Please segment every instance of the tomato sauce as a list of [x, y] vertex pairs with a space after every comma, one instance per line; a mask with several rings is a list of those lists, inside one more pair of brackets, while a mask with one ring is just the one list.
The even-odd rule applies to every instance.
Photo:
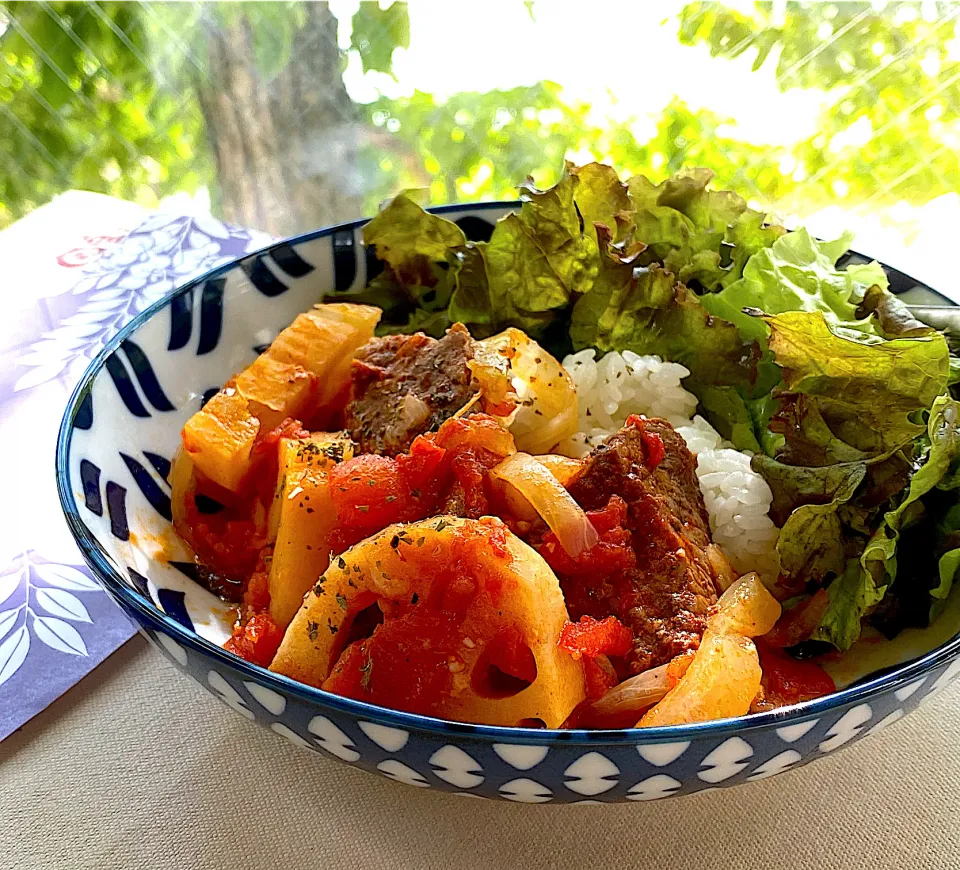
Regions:
[[455, 613], [434, 611], [423, 608], [413, 608], [408, 613], [386, 621], [375, 629], [370, 638], [354, 642], [345, 650], [322, 688], [340, 695], [408, 712], [429, 715], [436, 713], [445, 699], [449, 698], [454, 675], [463, 664], [458, 655], [462, 650], [461, 618]]
[[624, 527], [627, 520], [627, 505], [623, 498], [615, 495], [611, 497], [606, 507], [600, 510], [588, 511], [586, 515], [598, 533], [599, 542], [573, 558], [564, 550], [553, 532], [547, 532], [537, 547], [539, 553], [556, 573], [565, 577], [605, 577], [629, 570], [636, 565], [636, 555], [631, 543], [631, 532]]
[[194, 551], [199, 562], [208, 568], [238, 582], [246, 578], [254, 569], [259, 551], [265, 542], [265, 528], [249, 514], [249, 510], [241, 510], [228, 507], [214, 514], [202, 513], [198, 508], [195, 496], [189, 493], [185, 498], [186, 530], [177, 529]]
[[273, 621], [267, 612], [254, 614], [243, 623], [236, 626], [230, 639], [224, 644], [224, 648], [246, 660], [266, 668], [272, 661], [283, 638], [284, 630]]
[[625, 656], [631, 649], [634, 634], [613, 615], [601, 620], [585, 615], [580, 618], [579, 623], [567, 622], [562, 629], [558, 642], [559, 647], [570, 654], [576, 661], [583, 657], [592, 658], [602, 655]]
[[820, 623], [829, 603], [829, 596], [826, 589], [820, 589], [810, 598], [783, 612], [773, 629], [764, 636], [763, 640], [769, 647], [788, 648], [808, 639]]
[[764, 639], [756, 639], [756, 644], [759, 655], [762, 673], [761, 684], [764, 695], [764, 700], [761, 706], [765, 709], [786, 706], [821, 697], [836, 691], [836, 687], [832, 678], [818, 665], [811, 661], [800, 661], [764, 642]]

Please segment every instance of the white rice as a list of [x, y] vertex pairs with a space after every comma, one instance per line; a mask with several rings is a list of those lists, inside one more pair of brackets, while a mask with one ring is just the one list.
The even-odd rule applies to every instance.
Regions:
[[580, 415], [580, 432], [560, 445], [560, 451], [572, 456], [582, 456], [622, 426], [631, 414], [664, 418], [674, 426], [697, 458], [697, 474], [709, 517], [712, 536], [739, 574], [755, 570], [768, 582], [774, 582], [778, 573], [778, 560], [775, 548], [780, 533], [769, 516], [772, 494], [765, 480], [750, 468], [750, 455], [732, 448], [701, 415], [695, 415], [697, 398], [683, 388], [681, 381], [690, 373], [684, 366], [664, 361], [659, 356], [640, 356], [629, 351], [608, 353], [596, 361], [596, 351], [589, 349], [565, 357], [563, 365], [576, 383]]

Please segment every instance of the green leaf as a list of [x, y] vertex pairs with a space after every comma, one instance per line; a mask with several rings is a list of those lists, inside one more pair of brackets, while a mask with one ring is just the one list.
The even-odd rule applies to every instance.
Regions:
[[[496, 320], [491, 303], [489, 282], [487, 276], [485, 257], [486, 244], [480, 243], [464, 247], [458, 254], [461, 263], [457, 277], [457, 285], [453, 292], [448, 313], [451, 321], [472, 325], [494, 324]], [[477, 335], [476, 329], [472, 329], [473, 334]]]
[[419, 331], [438, 339], [444, 336], [446, 332], [453, 323], [445, 310], [437, 311], [431, 311], [423, 309], [416, 309], [410, 314], [409, 319], [402, 323], [383, 323], [379, 325], [376, 331], [378, 335], [398, 334], [409, 334]]
[[597, 235], [594, 224], [601, 223], [609, 227], [616, 238], [617, 222], [617, 215], [627, 215], [633, 210], [626, 186], [620, 181], [615, 169], [608, 165], [594, 162], [581, 167], [567, 163], [567, 173], [577, 179], [575, 198], [577, 207], [583, 220], [584, 232], [596, 241]]
[[[946, 396], [939, 396], [930, 410], [927, 431], [930, 444], [923, 463], [912, 477], [905, 496], [894, 510], [888, 511], [857, 560], [848, 561], [845, 573], [828, 587], [830, 602], [820, 626], [813, 636], [832, 643], [840, 649], [846, 649], [859, 637], [860, 623], [867, 611], [882, 600], [887, 590], [897, 577], [896, 553], [901, 533], [922, 510], [921, 499], [935, 488], [960, 452], [960, 404]], [[941, 564], [940, 584], [935, 588], [945, 597], [948, 593], [953, 576], [950, 570], [954, 557]], [[936, 544], [931, 535], [930, 547]]]
[[745, 265], [754, 254], [773, 245], [786, 231], [781, 225], [765, 225], [765, 214], [747, 208], [730, 226], [726, 235], [726, 242], [733, 246], [731, 254], [731, 263], [721, 281], [722, 287], [727, 287], [742, 278]]
[[600, 249], [607, 252], [600, 257], [600, 268], [592, 289], [574, 305], [569, 334], [575, 348], [595, 347], [601, 352], [631, 350], [640, 354], [655, 354], [684, 365], [691, 371], [694, 380], [704, 385], [749, 385], [755, 372], [756, 346], [743, 344], [734, 326], [706, 313], [693, 293], [675, 280], [674, 275], [655, 265], [641, 269], [634, 269], [633, 259], [608, 250], [611, 238], [609, 229], [600, 228]]
[[522, 206], [519, 215], [519, 219], [540, 247], [547, 253], [554, 252], [570, 241], [581, 234], [581, 221], [575, 202], [575, 194], [578, 184], [576, 176], [567, 174], [553, 187], [543, 190], [536, 188], [529, 182], [520, 186]]
[[935, 600], [931, 603], [930, 616], [931, 622], [939, 616], [952, 589], [957, 572], [960, 567], [960, 548], [955, 548], [943, 554], [940, 558], [938, 564], [938, 575], [939, 581], [937, 586], [930, 590], [930, 594]]
[[825, 505], [838, 499], [837, 505], [848, 502], [854, 491], [840, 499], [854, 480], [857, 486], [863, 481], [867, 470], [867, 464], [863, 462], [846, 463], [820, 467], [811, 467], [788, 465], [762, 454], [755, 454], [751, 459], [751, 468], [764, 477], [773, 494], [770, 515], [777, 526], [783, 526], [790, 514], [798, 508], [807, 505]]
[[[771, 329], [769, 346], [782, 370], [785, 390], [809, 398], [804, 405], [808, 414], [817, 410], [830, 433], [855, 449], [872, 453], [887, 452], [909, 441], [923, 431], [923, 426], [914, 420], [916, 412], [930, 407], [934, 400], [944, 392], [949, 374], [949, 353], [942, 335], [865, 343], [836, 335], [830, 328], [822, 310], [812, 313], [799, 311], [763, 318]], [[792, 434], [784, 431], [789, 444]]]
[[[579, 178], [568, 173], [558, 184], [547, 190], [539, 190], [529, 184], [520, 186], [523, 203], [518, 218], [530, 239], [543, 254], [562, 285], [565, 295], [585, 293], [592, 286], [597, 270], [597, 252], [596, 235], [582, 232], [581, 219], [574, 197], [580, 188]], [[509, 219], [502, 219], [498, 224], [490, 241], [491, 247], [499, 246], [509, 235], [498, 236], [501, 225]], [[543, 303], [537, 302], [532, 310], [521, 299], [521, 304], [530, 310], [541, 311]], [[551, 303], [550, 308], [560, 306]]]
[[377, 257], [389, 265], [403, 285], [434, 285], [437, 279], [431, 263], [450, 262], [455, 249], [465, 245], [467, 240], [462, 231], [455, 223], [427, 212], [411, 198], [409, 191], [398, 195], [375, 217], [363, 227], [364, 244], [375, 246]]
[[[634, 208], [632, 238], [647, 245], [650, 251], [642, 263], [658, 261], [685, 283], [694, 282], [710, 292], [731, 279], [731, 272], [738, 276], [748, 257], [763, 246], [772, 243], [783, 230], [779, 227], [763, 228], [763, 215], [748, 209], [743, 199], [732, 191], [715, 191], [707, 189], [714, 173], [705, 167], [682, 170], [656, 187], [645, 176], [634, 176], [628, 182], [629, 197]], [[731, 261], [729, 266], [724, 266], [720, 247], [725, 244]]]
[[862, 569], [858, 559], [852, 558], [847, 561], [843, 574], [832, 582], [828, 588], [829, 604], [819, 626], [811, 635], [811, 639], [827, 641], [838, 649], [847, 650], [860, 636], [862, 616], [883, 598], [884, 590], [878, 589], [871, 575]]
[[869, 456], [866, 451], [855, 448], [836, 436], [825, 421], [818, 401], [808, 396], [782, 393], [776, 398], [780, 406], [770, 420], [770, 428], [781, 441], [772, 454], [785, 463], [792, 465], [817, 467], [859, 461]]
[[[837, 270], [834, 263], [846, 251], [853, 236], [848, 233], [831, 242], [819, 242], [804, 228], [781, 236], [768, 248], [763, 248], [752, 255], [743, 268], [743, 277], [719, 292], [705, 297], [702, 304], [711, 312], [736, 324], [745, 337], [761, 340], [769, 333], [764, 321], [743, 312], [745, 308], [759, 309], [770, 316], [795, 311], [820, 312], [831, 325], [840, 325], [871, 334], [875, 332], [869, 319], [858, 320], [857, 308], [867, 288], [875, 284], [886, 290], [887, 280], [882, 268], [876, 263]], [[759, 231], [750, 218], [738, 231], [747, 234], [749, 248], [760, 243], [751, 233]]]
[[732, 442], [737, 449], [759, 453], [762, 449], [756, 437], [754, 426], [755, 422], [745, 400], [733, 386], [703, 386], [696, 389], [702, 412], [707, 419], [721, 435], [725, 439]]
[[858, 463], [814, 469], [785, 466], [757, 454], [753, 459], [753, 467], [765, 476], [775, 495], [775, 510], [771, 511], [772, 516], [782, 514], [785, 503], [802, 504], [792, 510], [782, 528], [777, 545], [782, 570], [788, 577], [819, 581], [831, 573], [839, 575], [844, 571], [845, 549], [843, 531], [837, 512], [839, 507], [849, 502], [866, 476], [866, 464]]
[[934, 403], [929, 414], [927, 432], [930, 444], [923, 463], [913, 475], [904, 498], [895, 509], [886, 513], [880, 526], [867, 544], [861, 556], [861, 564], [881, 585], [889, 585], [896, 577], [895, 555], [900, 531], [908, 517], [908, 511], [941, 482], [960, 451], [960, 404], [947, 396], [939, 396]]
[[359, 4], [359, 8], [352, 18], [351, 48], [359, 52], [364, 73], [372, 70], [393, 75], [392, 64], [393, 50], [398, 47], [408, 48], [410, 43], [410, 26], [407, 2], [393, 2], [387, 9], [381, 9], [377, 0], [363, 0]]
[[572, 238], [548, 254], [537, 241], [526, 222], [518, 214], [511, 214], [499, 221], [487, 246], [485, 256], [487, 267], [491, 308], [495, 321], [511, 322], [536, 335], [556, 316], [556, 309], [561, 309], [570, 301], [571, 287], [588, 267], [586, 260], [590, 254], [582, 249], [579, 238]]

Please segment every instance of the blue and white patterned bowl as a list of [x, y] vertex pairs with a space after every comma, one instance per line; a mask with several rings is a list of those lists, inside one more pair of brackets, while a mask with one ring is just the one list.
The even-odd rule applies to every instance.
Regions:
[[[783, 711], [692, 726], [602, 732], [533, 730], [457, 724], [380, 708], [313, 689], [244, 662], [219, 647], [229, 633], [229, 617], [224, 604], [191, 580], [190, 562], [156, 561], [157, 539], [168, 531], [171, 515], [167, 471], [185, 419], [199, 408], [204, 396], [253, 359], [258, 350], [314, 302], [365, 284], [377, 262], [361, 243], [361, 221], [319, 231], [276, 244], [220, 268], [186, 285], [144, 312], [109, 341], [82, 378], [67, 407], [57, 446], [57, 476], [63, 511], [86, 560], [101, 584], [161, 653], [238, 713], [267, 727], [298, 745], [410, 785], [475, 796], [541, 803], [642, 801], [769, 777], [847, 745], [901, 718], [960, 674], [960, 639], [956, 638], [918, 660], [825, 698]], [[488, 238], [494, 220], [517, 205], [502, 203], [440, 209], [474, 239]], [[917, 301], [945, 303], [930, 290], [890, 269], [893, 289], [912, 292]]]

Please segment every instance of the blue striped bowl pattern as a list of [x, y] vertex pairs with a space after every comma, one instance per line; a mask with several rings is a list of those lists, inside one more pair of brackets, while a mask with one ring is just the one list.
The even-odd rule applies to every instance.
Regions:
[[[230, 631], [230, 616], [223, 603], [194, 582], [188, 554], [177, 554], [168, 562], [156, 561], [157, 538], [169, 531], [171, 512], [167, 474], [183, 423], [220, 384], [245, 365], [299, 313], [316, 302], [363, 285], [378, 266], [370, 251], [363, 249], [360, 220], [280, 242], [206, 274], [149, 308], [111, 339], [83, 376], [66, 409], [57, 449], [58, 484], [64, 513], [86, 560], [105, 589], [159, 652], [233, 710], [304, 748], [403, 783], [471, 796], [535, 803], [586, 803], [653, 800], [768, 777], [838, 750], [895, 722], [960, 675], [960, 641], [956, 638], [921, 659], [817, 701], [753, 717], [671, 728], [613, 731], [548, 731], [458, 724], [375, 707], [313, 689], [244, 662], [220, 648]], [[439, 208], [474, 240], [488, 238], [495, 219], [516, 207], [515, 202]], [[892, 288], [942, 302], [930, 289], [891, 269]]]

